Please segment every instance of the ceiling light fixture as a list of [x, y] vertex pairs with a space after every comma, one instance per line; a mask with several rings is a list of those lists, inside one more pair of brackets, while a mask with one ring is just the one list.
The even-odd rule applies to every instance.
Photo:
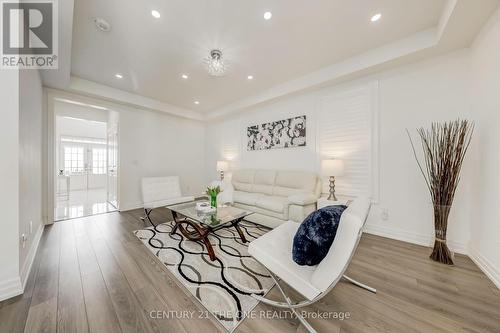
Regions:
[[123, 77], [123, 75], [119, 73], [115, 74], [115, 77], [118, 79], [122, 79]]
[[224, 75], [226, 71], [227, 67], [223, 58], [221, 50], [215, 49], [211, 50], [208, 57], [204, 59], [207, 66], [208, 74], [215, 77], [219, 77]]
[[248, 75], [250, 76], [247, 76], [248, 81], [249, 80], [253, 80], [254, 77], [252, 75]]
[[374, 15], [371, 18], [371, 22], [375, 22], [379, 20], [381, 20], [379, 19], [383, 16], [382, 15], [381, 13], [378, 13]]
[[270, 20], [272, 17], [272, 13], [268, 11], [269, 12], [265, 12], [264, 15], [264, 19], [266, 20]]
[[160, 12], [156, 10], [152, 10], [151, 13], [151, 14], [154, 18], [158, 18], [157, 19], [161, 17], [161, 16]]
[[194, 101], [194, 104], [199, 105], [201, 103], [198, 101]]
[[187, 79], [190, 77], [186, 74], [182, 74], [181, 76], [183, 79]]

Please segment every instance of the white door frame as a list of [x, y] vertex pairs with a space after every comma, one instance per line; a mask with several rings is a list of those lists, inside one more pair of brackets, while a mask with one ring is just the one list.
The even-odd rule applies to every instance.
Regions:
[[[47, 108], [47, 170], [45, 183], [47, 190], [46, 214], [47, 218], [46, 224], [53, 224], [54, 222], [55, 194], [56, 184], [55, 185], [57, 171], [55, 161], [56, 153], [55, 155], [56, 139], [55, 132], [56, 126], [55, 101], [56, 99], [69, 100], [86, 105], [91, 105], [98, 108], [102, 108], [107, 111], [115, 111], [119, 113], [118, 108], [116, 105], [106, 101], [88, 97], [51, 88], [44, 88], [46, 93], [47, 98], [46, 102]], [[118, 129], [118, 164], [117, 169], [118, 185], [117, 196], [118, 210], [120, 203], [120, 143], [120, 132]]]

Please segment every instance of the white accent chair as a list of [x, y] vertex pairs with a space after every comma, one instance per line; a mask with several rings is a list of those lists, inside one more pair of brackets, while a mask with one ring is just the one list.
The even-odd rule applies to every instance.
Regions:
[[[256, 295], [251, 295], [256, 299], [272, 306], [291, 309], [309, 332], [316, 332], [312, 327], [295, 309], [310, 305], [328, 294], [343, 277], [351, 283], [375, 293], [375, 289], [358, 282], [344, 275], [347, 268], [355, 252], [363, 232], [363, 228], [371, 206], [369, 199], [359, 198], [352, 202], [342, 215], [335, 239], [326, 257], [317, 266], [301, 266], [295, 263], [292, 258], [292, 246], [294, 237], [300, 224], [290, 221], [283, 224], [257, 239], [249, 244], [248, 252], [269, 271], [270, 275], [274, 279], [279, 290], [283, 296], [286, 302], [278, 302]], [[301, 294], [307, 300], [297, 303], [293, 303], [283, 290], [279, 283], [280, 279]]]
[[178, 176], [170, 176], [166, 177], [147, 177], [142, 179], [142, 194], [145, 216], [140, 219], [144, 220], [147, 219], [153, 225], [155, 225], [151, 219], [150, 214], [153, 209], [186, 202], [194, 201], [194, 196], [182, 196], [180, 185], [180, 181]]

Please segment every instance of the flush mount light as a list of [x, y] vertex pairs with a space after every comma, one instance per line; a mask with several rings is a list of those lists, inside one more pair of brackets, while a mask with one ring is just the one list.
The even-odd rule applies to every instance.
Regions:
[[157, 19], [161, 17], [161, 16], [160, 12], [156, 10], [152, 10], [151, 13], [151, 14], [154, 18], [158, 18]]
[[207, 66], [207, 68], [209, 75], [216, 77], [224, 76], [225, 73], [227, 68], [226, 64], [223, 58], [221, 50], [215, 49], [211, 50], [208, 57], [204, 59], [205, 62]]
[[381, 13], [378, 13], [374, 15], [371, 18], [371, 22], [375, 22], [379, 20], [381, 20], [379, 19], [383, 16], [382, 15]]
[[186, 74], [182, 74], [181, 76], [183, 79], [187, 79], [190, 77]]
[[272, 13], [268, 11], [269, 12], [265, 12], [264, 15], [264, 19], [266, 20], [270, 20], [272, 17]]
[[253, 78], [253, 75], [248, 75], [247, 78], [249, 80], [253, 80], [254, 76]]
[[198, 101], [194, 101], [194, 104], [199, 105], [201, 103]]
[[94, 18], [93, 21], [97, 29], [104, 32], [109, 32], [111, 29], [111, 24], [109, 23], [105, 20], [101, 18]]
[[115, 74], [115, 77], [118, 79], [122, 79], [123, 77], [123, 75], [119, 73]]

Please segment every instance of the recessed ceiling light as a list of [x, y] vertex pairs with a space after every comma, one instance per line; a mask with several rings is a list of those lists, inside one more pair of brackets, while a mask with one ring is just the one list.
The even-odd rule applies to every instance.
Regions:
[[270, 20], [272, 17], [272, 13], [268, 11], [269, 12], [265, 12], [264, 15], [264, 19], [266, 20]]
[[156, 10], [152, 10], [151, 13], [151, 14], [154, 18], [158, 18], [157, 19], [161, 17], [161, 16], [160, 12]]
[[254, 77], [252, 75], [248, 75], [250, 76], [247, 76], [248, 81], [249, 80], [253, 80]]
[[379, 21], [382, 16], [382, 14], [380, 13], [378, 13], [376, 14], [371, 17], [371, 21], [374, 22]]
[[187, 79], [190, 77], [186, 74], [182, 74], [181, 76], [183, 79]]
[[198, 101], [194, 101], [194, 104], [199, 105], [201, 103]]
[[122, 79], [123, 77], [123, 75], [119, 73], [115, 74], [115, 77], [119, 79]]

